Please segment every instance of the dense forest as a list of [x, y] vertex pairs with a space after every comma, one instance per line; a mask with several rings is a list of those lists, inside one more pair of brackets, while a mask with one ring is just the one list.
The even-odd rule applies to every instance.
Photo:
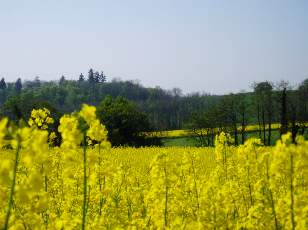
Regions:
[[108, 81], [103, 72], [96, 72], [91, 69], [88, 73], [86, 77], [81, 73], [78, 80], [66, 80], [63, 75], [58, 81], [41, 81], [37, 76], [34, 80], [22, 82], [20, 78], [14, 83], [6, 83], [4, 78], [0, 83], [0, 102], [2, 115], [9, 116], [12, 120], [17, 120], [22, 116], [28, 117], [32, 108], [41, 105], [48, 105], [56, 110], [60, 113], [65, 113], [80, 109], [81, 105], [85, 103], [93, 105], [98, 105], [108, 94], [114, 98], [120, 96], [132, 101], [143, 111], [148, 115], [153, 128], [160, 130], [179, 129], [184, 127], [188, 122], [193, 112], [200, 113], [205, 111], [218, 102], [221, 96], [216, 96], [198, 93], [189, 95], [183, 95], [180, 89], [165, 90], [159, 87], [153, 88], [146, 88], [134, 81], [126, 81], [114, 80]]
[[[274, 85], [270, 82], [261, 82], [253, 83], [251, 92], [244, 92], [226, 95], [214, 95], [197, 93], [185, 94], [179, 89], [165, 90], [159, 87], [151, 88], [144, 87], [135, 81], [110, 80], [104, 73], [90, 69], [86, 75], [80, 74], [78, 80], [67, 80], [64, 75], [58, 81], [41, 81], [38, 76], [33, 80], [23, 82], [20, 78], [15, 82], [6, 82], [4, 77], [0, 82], [0, 94], [1, 116], [7, 116], [12, 120], [17, 121], [21, 119], [27, 120], [33, 108], [48, 107], [58, 118], [62, 114], [80, 109], [81, 105], [85, 103], [97, 106], [108, 96], [113, 98], [122, 97], [133, 103], [139, 110], [146, 114], [149, 122], [144, 131], [155, 130], [170, 130], [188, 128], [195, 130], [202, 128], [207, 130], [206, 136], [214, 132], [214, 128], [219, 128], [235, 135], [235, 143], [239, 143], [238, 136], [242, 135], [241, 141], [244, 141], [245, 127], [249, 124], [259, 125], [259, 135], [266, 144], [271, 142], [271, 123], [281, 123], [281, 133], [288, 131], [305, 133], [308, 120], [308, 79], [298, 83], [298, 87], [292, 87], [284, 81]], [[211, 140], [206, 140], [209, 146]]]

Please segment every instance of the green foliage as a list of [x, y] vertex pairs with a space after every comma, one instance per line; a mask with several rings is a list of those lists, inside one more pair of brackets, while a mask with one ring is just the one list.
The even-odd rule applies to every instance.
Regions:
[[[97, 106], [108, 94], [115, 98], [121, 96], [137, 104], [141, 111], [146, 113], [152, 126], [157, 130], [181, 129], [189, 122], [192, 112], [201, 113], [211, 108], [211, 106], [219, 101], [221, 97], [217, 96], [197, 93], [185, 96], [181, 94], [180, 90], [176, 89], [170, 91], [164, 90], [158, 87], [152, 88], [146, 88], [134, 81], [124, 81], [114, 80], [107, 82], [105, 73], [91, 70], [86, 77], [81, 73], [78, 80], [69, 80], [61, 77], [59, 81], [51, 81], [47, 82], [41, 81], [37, 78], [32, 81], [27, 81], [23, 82], [19, 79], [14, 83], [6, 83], [7, 86], [5, 90], [0, 91], [0, 105], [13, 102], [7, 102], [19, 95], [22, 103], [32, 104], [32, 101], [45, 101], [63, 113], [69, 113], [78, 110], [83, 103], [91, 104]], [[2, 106], [1, 110], [2, 114], [12, 113], [6, 107]]]
[[99, 105], [97, 108], [97, 115], [100, 120], [107, 127], [109, 139], [113, 146], [117, 146], [130, 145], [136, 146], [145, 145], [146, 138], [139, 134], [144, 131], [148, 131], [150, 126], [148, 120], [147, 115], [144, 113], [139, 111], [136, 105], [122, 97], [118, 97], [114, 100], [111, 96], [107, 96]]

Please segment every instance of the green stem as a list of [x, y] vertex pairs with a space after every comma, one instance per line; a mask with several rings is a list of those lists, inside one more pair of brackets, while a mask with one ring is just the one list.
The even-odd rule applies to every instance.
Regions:
[[82, 221], [82, 230], [86, 229], [85, 228], [86, 222], [86, 215], [87, 191], [87, 183], [86, 166], [87, 166], [86, 163], [86, 135], [84, 135], [83, 146], [83, 157], [84, 175], [84, 181], [83, 198], [83, 211], [82, 216], [83, 214]]
[[98, 158], [99, 162], [99, 183], [100, 193], [102, 190], [101, 175], [101, 161], [102, 163], [101, 154], [101, 144], [100, 142], [98, 147], [99, 153], [99, 160]]
[[276, 213], [274, 200], [272, 191], [270, 187], [270, 183], [269, 168], [269, 164], [268, 159], [267, 157], [266, 165], [266, 169], [267, 181], [268, 185], [269, 189], [268, 187], [270, 198], [271, 205], [273, 216], [274, 214], [275, 225], [275, 229], [278, 230], [279, 228], [278, 221]]
[[226, 179], [227, 182], [228, 178], [228, 173], [227, 158], [227, 153], [225, 145], [224, 147], [224, 151], [223, 149], [224, 153], [224, 159], [223, 163], [224, 162], [225, 169]]
[[167, 177], [167, 173], [166, 164], [164, 168], [165, 182], [165, 203], [164, 218], [164, 222], [166, 228], [168, 224], [168, 190]]
[[20, 139], [18, 135], [17, 140], [17, 147], [15, 157], [14, 170], [13, 175], [13, 179], [11, 187], [11, 190], [9, 198], [8, 208], [5, 220], [4, 229], [5, 230], [9, 229], [8, 228], [9, 220], [13, 203], [13, 199], [15, 190], [16, 179], [17, 173], [18, 164], [20, 148]]
[[46, 174], [45, 175], [45, 192], [49, 191], [48, 190], [48, 178]]
[[290, 156], [290, 188], [291, 208], [290, 206], [291, 210], [291, 219], [292, 229], [295, 229], [295, 225], [294, 208], [294, 193], [293, 178], [294, 170], [293, 159], [293, 155], [291, 151]]
[[197, 177], [196, 174], [194, 163], [193, 159], [191, 159], [193, 174], [194, 178], [194, 182], [195, 192], [197, 203], [197, 212], [199, 213], [200, 204], [199, 203], [199, 197], [197, 184], [196, 177]]

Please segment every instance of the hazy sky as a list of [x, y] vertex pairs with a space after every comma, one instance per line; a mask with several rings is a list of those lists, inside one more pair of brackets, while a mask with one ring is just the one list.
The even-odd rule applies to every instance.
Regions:
[[8, 81], [15, 81], [19, 76], [23, 79], [33, 79], [36, 75], [45, 80], [58, 79], [63, 74], [68, 78], [77, 79], [81, 72], [85, 74], [90, 67], [99, 70], [104, 70], [107, 76], [124, 79], [139, 79], [143, 85], [153, 87], [158, 85], [164, 88], [180, 87], [186, 92], [201, 91], [213, 93], [224, 93], [248, 90], [253, 81], [269, 80], [275, 82], [284, 79], [296, 84], [308, 77], [308, 0], [302, 0], [195, 0], [107, 0], [0, 0], [0, 77], [4, 77]]

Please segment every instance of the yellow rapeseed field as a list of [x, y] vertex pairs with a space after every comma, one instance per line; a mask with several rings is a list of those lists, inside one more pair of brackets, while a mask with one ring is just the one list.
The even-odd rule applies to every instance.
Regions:
[[[170, 130], [160, 131], [144, 132], [143, 134], [147, 136], [148, 137], [169, 138], [185, 137], [196, 136], [196, 134], [193, 130], [187, 129], [180, 129], [176, 130]], [[259, 131], [259, 126], [257, 125], [247, 125], [245, 128], [245, 132], [254, 132]], [[280, 129], [280, 124], [276, 123], [272, 124], [271, 125], [271, 129], [274, 130]], [[202, 130], [203, 133], [207, 133], [207, 130], [205, 129], [198, 129], [194, 130], [198, 133], [200, 133]], [[220, 129], [219, 128], [215, 128], [214, 131], [215, 133], [219, 133], [220, 131]], [[268, 131], [269, 126], [267, 123], [265, 126], [266, 131], [267, 129]], [[240, 132], [242, 128], [240, 125], [237, 129]], [[307, 125], [308, 125], [308, 124], [304, 124]]]
[[107, 132], [104, 126], [96, 119], [94, 107], [84, 105], [81, 111], [61, 118], [59, 130], [63, 139], [60, 147], [54, 147], [50, 144], [55, 135], [45, 130], [53, 121], [47, 109], [33, 111], [28, 125], [16, 127], [9, 125], [7, 118], [0, 121], [0, 200], [0, 229], [7, 229], [308, 229], [308, 142], [301, 137], [297, 137], [297, 144], [292, 144], [290, 134], [285, 135], [274, 147], [264, 147], [258, 139], [251, 139], [239, 147], [230, 146], [230, 137], [222, 132], [216, 139], [216, 148], [160, 148], [156, 147], [146, 148], [111, 148], [106, 139]]

